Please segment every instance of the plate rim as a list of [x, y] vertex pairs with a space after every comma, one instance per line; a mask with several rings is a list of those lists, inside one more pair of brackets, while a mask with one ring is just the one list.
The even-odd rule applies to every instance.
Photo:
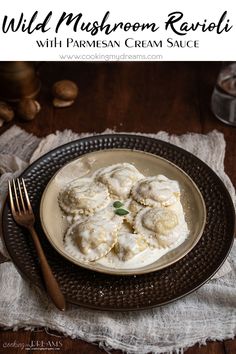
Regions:
[[[41, 225], [44, 233], [50, 243], [58, 253], [71, 262], [76, 265], [80, 267], [104, 274], [122, 276], [139, 275], [146, 274], [160, 270], [165, 268], [173, 264], [181, 259], [189, 253], [196, 245], [199, 241], [202, 236], [206, 223], [207, 214], [205, 202], [201, 192], [196, 184], [192, 179], [185, 171], [175, 164], [167, 159], [149, 152], [140, 150], [124, 148], [112, 148], [110, 149], [104, 149], [90, 152], [83, 154], [67, 163], [57, 170], [57, 172], [51, 177], [46, 186], [41, 197], [39, 209], [39, 213]], [[190, 183], [194, 188], [201, 202], [201, 206], [203, 209], [203, 216], [200, 230], [193, 243], [189, 249], [176, 259], [165, 265], [160, 266], [157, 268], [143, 270], [138, 268], [133, 269], [129, 271], [128, 269], [120, 269], [120, 270], [109, 268], [106, 270], [99, 269], [99, 264], [97, 269], [95, 265], [89, 263], [81, 262], [75, 259], [71, 256], [64, 253], [61, 249], [57, 247], [47, 230], [42, 216], [43, 212], [43, 205], [46, 194], [48, 189], [55, 178], [60, 172], [63, 169], [68, 165], [76, 161], [77, 160], [95, 153], [110, 152], [115, 151], [120, 151], [133, 152], [150, 156], [158, 160], [160, 159], [169, 165], [176, 169], [188, 179]], [[180, 244], [178, 247], [182, 246]]]

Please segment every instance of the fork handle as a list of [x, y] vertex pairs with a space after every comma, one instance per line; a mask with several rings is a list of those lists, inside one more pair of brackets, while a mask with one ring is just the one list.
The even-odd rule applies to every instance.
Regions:
[[38, 236], [33, 226], [28, 228], [32, 236], [35, 246], [39, 259], [43, 276], [45, 285], [48, 293], [55, 305], [59, 310], [64, 311], [66, 306], [65, 304], [65, 300], [64, 296], [61, 291], [57, 281], [54, 276], [46, 258], [38, 237]]

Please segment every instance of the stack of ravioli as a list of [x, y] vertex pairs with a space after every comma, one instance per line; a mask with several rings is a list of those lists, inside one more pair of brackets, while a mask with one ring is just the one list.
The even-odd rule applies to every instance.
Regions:
[[[70, 183], [59, 193], [58, 200], [61, 209], [69, 224], [64, 237], [65, 250], [77, 260], [85, 262], [94, 262], [105, 257], [112, 263], [116, 259], [123, 262], [130, 260], [149, 249], [153, 250], [167, 248], [172, 249], [182, 235], [187, 235], [188, 230], [180, 200], [180, 189], [177, 181], [171, 180], [163, 175], [147, 177], [140, 173], [131, 163], [120, 163], [99, 169], [91, 177], [77, 178]], [[122, 208], [121, 213], [117, 212], [117, 204]]]

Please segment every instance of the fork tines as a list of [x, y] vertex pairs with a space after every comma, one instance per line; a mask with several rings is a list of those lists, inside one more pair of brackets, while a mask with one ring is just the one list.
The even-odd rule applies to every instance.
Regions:
[[18, 214], [27, 213], [32, 213], [32, 209], [31, 205], [27, 191], [24, 179], [22, 177], [21, 179], [17, 178], [15, 182], [14, 178], [12, 181], [8, 181], [9, 192], [10, 200], [10, 205], [13, 213], [20, 213]]

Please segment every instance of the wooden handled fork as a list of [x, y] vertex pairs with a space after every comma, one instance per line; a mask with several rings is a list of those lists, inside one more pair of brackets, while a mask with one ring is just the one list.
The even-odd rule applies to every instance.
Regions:
[[13, 217], [16, 223], [25, 228], [31, 233], [40, 263], [43, 277], [46, 288], [48, 293], [55, 305], [59, 310], [64, 311], [65, 309], [65, 300], [63, 295], [48, 263], [41, 245], [37, 234], [34, 227], [35, 217], [31, 205], [27, 191], [24, 179], [22, 177], [21, 182], [19, 179], [10, 181], [8, 182], [10, 202], [10, 205]]

